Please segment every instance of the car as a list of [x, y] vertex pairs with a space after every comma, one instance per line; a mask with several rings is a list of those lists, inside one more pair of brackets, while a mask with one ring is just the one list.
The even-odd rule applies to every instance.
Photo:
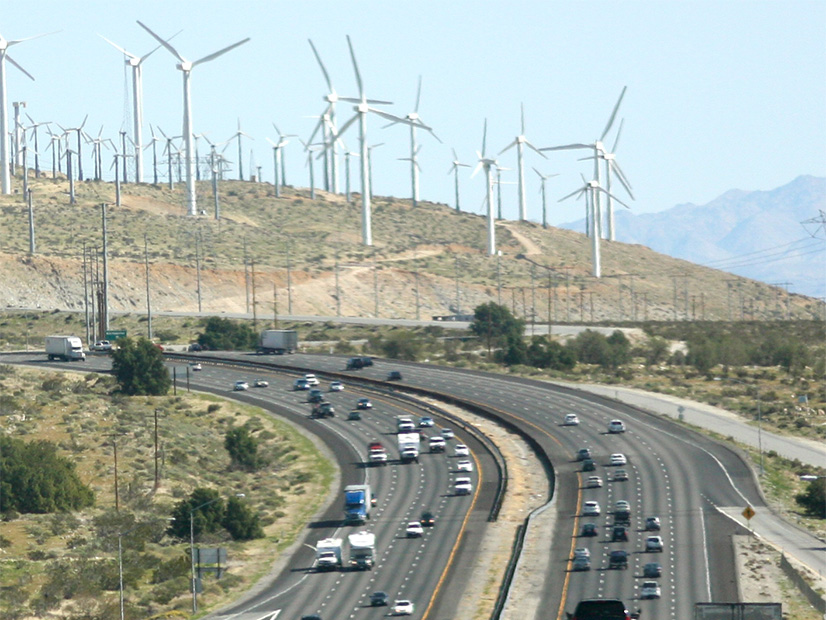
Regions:
[[350, 420], [361, 420], [362, 416], [361, 411], [357, 410], [353, 410], [348, 413], [348, 415], [347, 419]]
[[454, 483], [455, 495], [468, 495], [472, 493], [472, 483], [470, 477], [457, 477]]
[[469, 456], [469, 447], [464, 444], [457, 444], [454, 448], [454, 456]]
[[624, 469], [619, 469], [614, 472], [613, 477], [613, 481], [627, 481], [629, 478], [627, 471]]
[[264, 388], [269, 386], [269, 382], [263, 379], [257, 379], [254, 383], [254, 387], [259, 388]]
[[630, 613], [625, 605], [619, 599], [587, 599], [579, 602], [573, 614], [569, 613], [567, 615], [568, 620], [630, 620], [639, 618], [640, 612]]
[[322, 391], [316, 388], [310, 390], [308, 397], [308, 402], [313, 403], [319, 403], [324, 401], [325, 399]]
[[603, 484], [602, 478], [598, 476], [589, 476], [586, 483], [586, 488], [602, 488]]
[[344, 390], [344, 386], [342, 382], [338, 381], [335, 381], [331, 382], [329, 387], [329, 391], [334, 392], [339, 392]]
[[435, 517], [430, 511], [426, 511], [421, 514], [420, 522], [423, 527], [433, 527], [435, 524]]
[[372, 403], [368, 397], [358, 399], [356, 407], [363, 410], [372, 408]]
[[435, 425], [433, 418], [426, 416], [422, 416], [419, 421], [419, 427], [423, 428], [427, 428], [432, 427]]
[[582, 513], [585, 516], [599, 516], [601, 513], [601, 509], [598, 501], [590, 500], [585, 502], [584, 501]]
[[347, 370], [358, 369], [374, 365], [372, 358], [365, 356], [356, 356], [358, 357], [353, 357], [348, 360], [346, 367]]
[[592, 458], [592, 454], [590, 448], [581, 448], [577, 454], [577, 461], [581, 461]]
[[311, 413], [311, 417], [316, 418], [329, 416], [330, 417], [335, 417], [335, 409], [331, 402], [319, 402], [314, 405]]
[[624, 454], [620, 453], [615, 453], [610, 456], [610, 466], [618, 466], [627, 464], [627, 459]]
[[199, 363], [191, 363], [189, 366], [192, 371], [201, 371], [203, 366]]
[[579, 425], [580, 423], [579, 419], [577, 415], [572, 413], [570, 413], [565, 415], [562, 425], [571, 426]]
[[626, 526], [620, 525], [615, 525], [612, 529], [611, 542], [628, 542], [628, 531]]
[[590, 557], [580, 556], [573, 559], [571, 567], [573, 571], [583, 571], [590, 570], [591, 566], [591, 562]]
[[596, 524], [592, 523], [585, 523], [582, 528], [581, 532], [581, 536], [586, 537], [593, 537], [598, 535], [598, 528]]
[[589, 549], [585, 547], [579, 547], [574, 550], [574, 558], [579, 557], [585, 557], [590, 558], [591, 554]]
[[384, 606], [388, 605], [389, 598], [386, 592], [381, 591], [377, 591], [372, 593], [370, 597], [370, 606]]
[[596, 462], [592, 459], [585, 459], [582, 463], [582, 472], [596, 471]]
[[408, 523], [406, 530], [406, 534], [408, 538], [419, 537], [423, 536], [423, 529], [422, 524], [418, 521], [412, 521]]
[[663, 552], [664, 548], [664, 545], [662, 537], [657, 535], [652, 536], [648, 536], [645, 541], [645, 552]]
[[399, 371], [393, 370], [395, 371], [390, 371], [387, 376], [387, 381], [401, 381], [403, 378], [401, 372]]
[[444, 428], [442, 429], [441, 430], [441, 435], [445, 440], [449, 440], [454, 438], [454, 431], [448, 428]]
[[405, 599], [401, 599], [395, 601], [391, 611], [392, 615], [412, 615], [414, 611], [414, 604], [409, 600]]
[[659, 599], [661, 596], [661, 589], [658, 582], [654, 581], [644, 581], [641, 588], [640, 593], [640, 599]]
[[662, 567], [659, 563], [655, 562], [648, 562], [643, 567], [643, 577], [648, 578], [657, 578], [662, 576]]
[[615, 512], [630, 512], [630, 505], [628, 501], [624, 500], [619, 500], [615, 502], [614, 509]]
[[307, 373], [309, 374], [305, 374], [304, 378], [310, 386], [318, 386], [320, 382], [315, 374]]
[[613, 525], [623, 525], [630, 528], [631, 522], [631, 514], [629, 510], [616, 510], [613, 514]]
[[249, 385], [246, 381], [242, 380], [240, 380], [235, 382], [233, 389], [235, 391], [242, 391], [247, 390], [249, 389]]
[[310, 615], [305, 615], [301, 616], [301, 620], [322, 620], [321, 616], [317, 614], [312, 614]]
[[96, 351], [102, 351], [104, 352], [112, 350], [113, 346], [110, 341], [106, 340], [102, 340], [96, 342], [92, 345], [91, 350]]
[[613, 419], [608, 424], [608, 433], [612, 434], [623, 433], [627, 430], [624, 424], [621, 420]]
[[660, 531], [661, 527], [661, 523], [659, 517], [654, 516], [650, 516], [645, 518], [645, 531]]
[[460, 460], [457, 464], [457, 470], [460, 471], [473, 472], [473, 463], [469, 460]]
[[191, 352], [199, 352], [204, 350], [204, 346], [199, 343], [193, 343], [188, 346], [188, 350]]
[[445, 441], [443, 437], [439, 436], [433, 436], [429, 438], [428, 444], [430, 452], [444, 452], [446, 447]]
[[304, 378], [299, 378], [294, 381], [293, 386], [293, 391], [300, 391], [309, 390], [311, 387], [307, 380]]
[[628, 569], [628, 552], [623, 550], [615, 550], [610, 552], [609, 557], [609, 569]]

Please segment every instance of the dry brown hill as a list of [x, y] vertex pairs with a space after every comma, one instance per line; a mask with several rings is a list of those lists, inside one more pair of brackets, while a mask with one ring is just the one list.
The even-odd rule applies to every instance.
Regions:
[[[250, 312], [253, 298], [259, 315], [271, 315], [276, 298], [279, 314], [366, 316], [417, 318], [417, 301], [420, 318], [470, 311], [481, 302], [502, 301], [530, 320], [532, 306], [538, 322], [551, 317], [556, 322], [692, 319], [766, 319], [819, 317], [817, 300], [785, 293], [782, 289], [658, 254], [645, 247], [604, 241], [602, 245], [602, 278], [591, 277], [591, 245], [580, 233], [524, 222], [498, 221], [497, 242], [501, 258], [486, 256], [484, 216], [458, 212], [445, 205], [422, 202], [415, 210], [407, 200], [373, 197], [373, 248], [360, 243], [361, 211], [358, 195], [350, 205], [340, 196], [317, 190], [314, 202], [306, 189], [287, 189], [276, 199], [271, 184], [222, 180], [220, 184], [220, 219], [215, 219], [210, 183], [198, 183], [199, 207], [207, 210], [197, 217], [186, 216], [184, 185], [124, 184], [121, 207], [116, 207], [113, 183], [91, 182], [76, 183], [77, 204], [69, 205], [68, 181], [43, 177], [31, 180], [36, 238], [35, 254], [29, 253], [29, 217], [19, 178], [14, 180], [14, 194], [0, 198], [0, 291], [8, 307], [82, 309], [84, 297], [83, 258], [84, 245], [91, 255], [102, 248], [101, 203], [109, 203], [107, 218], [111, 308], [141, 312], [146, 306], [144, 239], [150, 263], [150, 290], [155, 310], [198, 311], [198, 262], [203, 312]], [[87, 264], [89, 286], [101, 269], [100, 261]]]

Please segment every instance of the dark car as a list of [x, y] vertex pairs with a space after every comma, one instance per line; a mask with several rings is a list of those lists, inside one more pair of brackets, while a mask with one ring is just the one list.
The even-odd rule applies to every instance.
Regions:
[[371, 399], [364, 397], [366, 398], [362, 398], [358, 399], [357, 404], [357, 409], [368, 409], [372, 408], [372, 404], [370, 400]]
[[582, 461], [588, 459], [590, 459], [592, 456], [591, 450], [587, 448], [583, 448], [578, 451], [577, 455], [577, 459], [578, 461]]
[[388, 605], [389, 598], [386, 592], [378, 591], [371, 594], [370, 599], [370, 606], [384, 606]]
[[423, 527], [431, 527], [435, 525], [435, 517], [430, 511], [424, 511], [421, 516], [420, 522]]
[[373, 365], [372, 358], [364, 356], [351, 357], [347, 362], [346, 368], [349, 370], [355, 369], [359, 369]]
[[325, 399], [324, 395], [322, 391], [314, 388], [310, 390], [308, 397], [308, 402], [313, 403], [319, 403], [324, 401]]
[[614, 521], [614, 525], [630, 526], [631, 520], [631, 516], [630, 511], [618, 510], [613, 513]]
[[311, 615], [305, 615], [301, 617], [301, 620], [322, 620], [321, 616], [317, 614], [313, 614]]
[[609, 559], [609, 569], [628, 569], [628, 552], [621, 550], [616, 550], [610, 552]]
[[648, 578], [657, 578], [662, 576], [662, 566], [657, 562], [651, 562], [645, 564], [643, 568], [643, 577]]
[[661, 527], [660, 519], [656, 516], [646, 517], [645, 524], [645, 531], [660, 531]]
[[598, 535], [598, 528], [596, 524], [592, 523], [585, 523], [582, 528], [581, 536], [586, 537], [592, 537]]
[[393, 370], [395, 371], [390, 371], [387, 376], [387, 380], [390, 381], [401, 381], [403, 377], [400, 371], [397, 371]]
[[567, 613], [568, 620], [629, 620], [639, 618], [639, 611], [631, 614], [621, 600], [613, 599], [591, 599], [580, 601], [573, 614]]
[[628, 534], [627, 527], [622, 525], [618, 525], [613, 527], [612, 532], [612, 536], [611, 538], [612, 542], [628, 542]]
[[590, 459], [585, 459], [582, 463], [582, 472], [596, 471], [596, 464], [594, 460], [589, 458]]

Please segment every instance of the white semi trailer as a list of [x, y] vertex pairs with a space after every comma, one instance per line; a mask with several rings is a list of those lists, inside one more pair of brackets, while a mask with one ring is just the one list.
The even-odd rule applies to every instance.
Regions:
[[258, 354], [275, 354], [279, 355], [287, 353], [294, 353], [297, 349], [298, 345], [297, 334], [296, 330], [264, 330], [261, 334], [259, 341]]
[[81, 339], [75, 336], [68, 336], [57, 335], [53, 336], [47, 336], [45, 340], [45, 348], [49, 360], [59, 359], [65, 361], [85, 361], [86, 359]]

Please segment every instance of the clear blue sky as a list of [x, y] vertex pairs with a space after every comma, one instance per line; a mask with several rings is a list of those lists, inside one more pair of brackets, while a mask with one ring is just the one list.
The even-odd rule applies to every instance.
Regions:
[[[185, 57], [195, 60], [248, 36], [251, 42], [193, 71], [193, 128], [217, 142], [233, 135], [237, 119], [256, 140], [245, 145], [244, 166], [248, 168], [250, 147], [266, 181], [272, 181], [271, 121], [307, 139], [327, 88], [306, 39], [314, 40], [340, 95], [358, 94], [344, 36], [351, 35], [368, 96], [394, 101], [386, 110], [402, 115], [413, 109], [418, 75], [424, 76], [420, 114], [445, 143], [440, 144], [420, 131], [421, 199], [453, 203], [450, 148], [455, 147], [461, 160], [474, 165], [485, 117], [488, 121], [488, 155], [497, 153], [519, 133], [519, 102], [524, 102], [528, 138], [538, 147], [593, 141], [602, 131], [622, 86], [629, 87], [619, 114], [626, 122], [616, 155], [636, 192], [635, 213], [659, 211], [687, 201], [702, 205], [729, 189], [769, 190], [805, 173], [826, 177], [826, 3], [819, 1], [753, 1], [497, 2], [450, 0], [321, 2], [313, 1], [62, 1], [4, 2], [0, 35], [11, 40], [54, 30], [62, 32], [10, 48], [10, 56], [36, 77], [35, 83], [7, 64], [8, 102], [26, 100], [32, 118], [76, 127], [88, 112], [87, 131], [115, 137], [129, 108], [123, 57], [96, 35], [101, 34], [140, 56], [155, 47], [152, 39], [135, 23], [138, 18], [165, 37], [183, 28], [173, 43]], [[161, 48], [144, 65], [145, 135], [150, 123], [179, 135], [182, 115], [181, 75], [171, 55]], [[382, 129], [384, 122], [376, 117], [368, 119], [369, 142], [385, 142], [374, 154], [374, 189], [380, 195], [410, 196], [408, 156], [408, 132], [401, 126]], [[575, 160], [586, 152], [550, 153], [547, 162], [530, 151], [527, 164], [561, 176], [549, 181], [550, 222], [555, 224], [581, 218], [581, 206], [556, 200], [578, 187], [592, 166]], [[467, 168], [461, 179], [463, 209], [481, 212], [484, 193], [483, 174], [471, 178]], [[300, 144], [294, 140], [287, 148], [288, 182], [305, 187], [309, 183]], [[528, 177], [529, 219], [541, 218], [538, 178], [531, 170]], [[499, 157], [506, 181], [516, 181], [515, 149]], [[517, 217], [516, 185], [506, 185], [505, 217]], [[349, 149], [358, 150], [355, 125], [345, 136]], [[339, 124], [351, 115], [347, 105], [339, 105]]]

